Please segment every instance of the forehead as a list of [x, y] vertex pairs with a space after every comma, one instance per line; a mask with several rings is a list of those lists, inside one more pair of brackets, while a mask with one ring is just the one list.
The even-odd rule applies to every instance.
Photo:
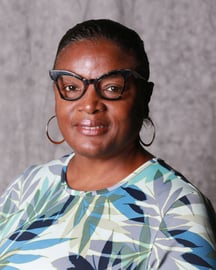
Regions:
[[56, 59], [55, 64], [55, 69], [63, 69], [75, 72], [81, 75], [96, 75], [107, 72], [111, 70], [128, 68], [133, 69], [136, 67], [136, 63], [135, 59], [132, 54], [128, 52], [119, 46], [115, 42], [105, 39], [99, 39], [95, 40], [82, 40], [70, 43], [63, 49], [59, 53]]

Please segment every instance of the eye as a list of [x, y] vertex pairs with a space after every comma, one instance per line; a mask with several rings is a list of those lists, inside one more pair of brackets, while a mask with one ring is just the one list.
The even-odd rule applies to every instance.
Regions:
[[64, 91], [69, 92], [81, 91], [81, 89], [79, 85], [72, 84], [74, 85], [71, 84], [69, 85], [64, 85], [63, 88]]
[[63, 95], [67, 98], [71, 98], [74, 99], [80, 96], [81, 94], [82, 96], [83, 88], [80, 86], [82, 85], [74, 84], [66, 84], [62, 86], [62, 90], [61, 91]]
[[120, 97], [123, 91], [124, 87], [124, 78], [120, 75], [122, 74], [113, 74], [105, 76], [99, 81], [98, 87], [99, 86], [102, 96], [109, 99], [116, 99]]
[[121, 86], [123, 85], [116, 85], [112, 84], [112, 85], [103, 86], [103, 92], [107, 91], [108, 92], [118, 93], [121, 92], [123, 87]]
[[75, 77], [71, 76], [65, 76], [67, 75], [60, 77], [58, 80], [58, 88], [61, 94], [62, 95], [66, 98], [71, 99], [76, 99], [80, 96], [81, 96], [84, 90], [84, 86], [82, 81], [79, 79]]
[[114, 83], [116, 84], [110, 83], [111, 84], [106, 84], [101, 88], [100, 88], [102, 96], [109, 99], [116, 99], [120, 97], [123, 91], [124, 86], [123, 88], [122, 84], [119, 84], [121, 85]]

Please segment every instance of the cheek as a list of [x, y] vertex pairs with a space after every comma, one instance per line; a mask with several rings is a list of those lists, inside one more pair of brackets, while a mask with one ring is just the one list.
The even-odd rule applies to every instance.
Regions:
[[136, 108], [133, 103], [134, 102], [128, 102], [124, 103], [121, 103], [115, 105], [117, 106], [113, 106], [110, 110], [112, 112], [112, 116], [114, 120], [118, 124], [120, 129], [134, 129], [137, 124], [136, 123], [137, 117], [135, 116], [136, 114]]
[[65, 100], [61, 98], [57, 90], [57, 89], [54, 88], [55, 94], [55, 111], [57, 118], [59, 118], [64, 117], [64, 116], [69, 114], [72, 106], [73, 105], [72, 102], [68, 101]]
[[68, 103], [70, 102], [65, 101], [57, 96], [55, 98], [55, 111], [58, 123], [58, 125], [62, 133], [64, 134], [68, 126], [69, 128], [69, 124], [68, 124], [70, 120], [71, 110], [71, 105], [73, 105]]
[[127, 122], [131, 129], [138, 133], [139, 133], [140, 130], [142, 126], [143, 122], [143, 116], [138, 105], [141, 102], [136, 100], [127, 105], [127, 114], [125, 114], [125, 121]]

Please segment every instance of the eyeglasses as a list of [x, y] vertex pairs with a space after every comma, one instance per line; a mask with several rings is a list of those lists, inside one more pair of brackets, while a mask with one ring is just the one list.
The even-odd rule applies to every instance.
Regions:
[[56, 85], [61, 98], [65, 100], [73, 101], [81, 98], [85, 93], [89, 85], [93, 84], [98, 95], [100, 97], [107, 100], [116, 100], [120, 99], [125, 89], [126, 83], [129, 77], [132, 76], [137, 79], [142, 79], [140, 80], [148, 81], [146, 79], [134, 70], [126, 69], [122, 69], [118, 70], [114, 70], [100, 76], [100, 77], [93, 79], [86, 79], [75, 73], [64, 70], [50, 70], [49, 72], [50, 78], [54, 81]]

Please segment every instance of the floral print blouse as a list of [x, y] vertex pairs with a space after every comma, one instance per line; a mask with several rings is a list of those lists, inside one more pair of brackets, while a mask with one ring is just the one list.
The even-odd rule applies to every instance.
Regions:
[[114, 270], [181, 269], [216, 269], [215, 217], [209, 201], [191, 184], [182, 176], [171, 168], [163, 160], [155, 158], [145, 163], [117, 184], [109, 188], [101, 190], [88, 192], [72, 190], [67, 184], [65, 176], [68, 162], [73, 158], [73, 153], [60, 159], [41, 165], [29, 168], [8, 188], [1, 198], [0, 203], [0, 270], [56, 269], [99, 270], [110, 269]]

